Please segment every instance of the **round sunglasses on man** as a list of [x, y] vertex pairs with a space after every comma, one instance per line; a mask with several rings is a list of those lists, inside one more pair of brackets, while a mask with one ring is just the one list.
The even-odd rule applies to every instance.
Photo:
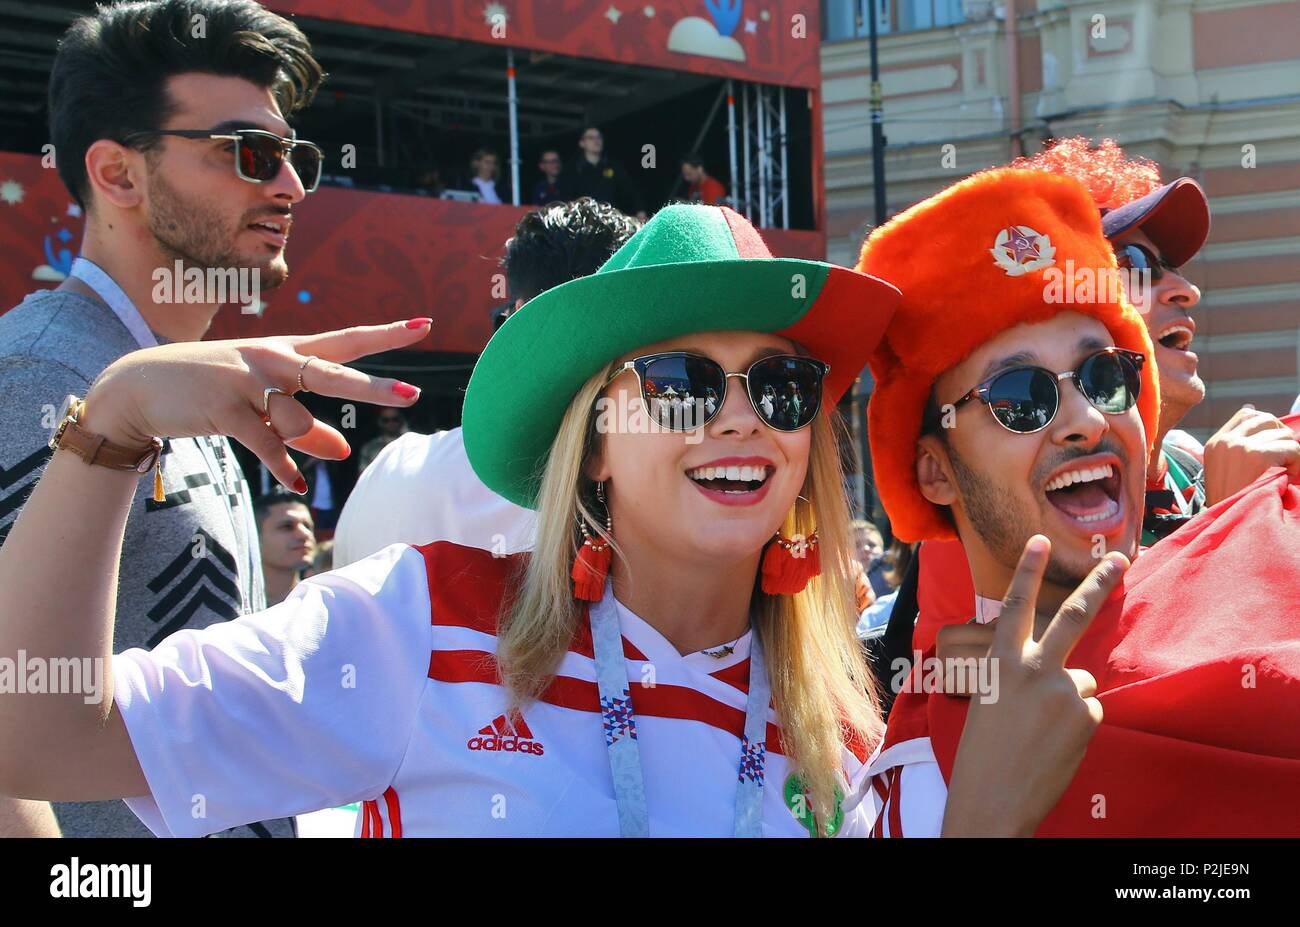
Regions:
[[151, 130], [131, 133], [123, 139], [123, 144], [130, 145], [143, 138], [163, 136], [231, 142], [233, 146], [235, 174], [250, 183], [264, 183], [276, 179], [285, 160], [289, 160], [307, 193], [315, 192], [319, 184], [323, 163], [323, 151], [313, 143], [291, 137], [284, 137], [262, 129], [242, 128], [224, 132], [208, 129]]
[[1144, 354], [1115, 347], [1108, 347], [1090, 355], [1074, 370], [1058, 373], [1034, 365], [1018, 365], [1002, 370], [976, 386], [952, 404], [954, 411], [975, 398], [986, 405], [999, 425], [1015, 434], [1033, 434], [1051, 425], [1060, 407], [1060, 380], [1071, 379], [1087, 400], [1102, 413], [1113, 415], [1122, 414], [1135, 405], [1141, 388], [1140, 371], [1145, 361]]

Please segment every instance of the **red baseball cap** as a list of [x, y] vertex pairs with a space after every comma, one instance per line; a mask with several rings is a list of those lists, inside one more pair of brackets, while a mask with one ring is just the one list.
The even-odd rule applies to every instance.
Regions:
[[1103, 233], [1111, 240], [1135, 228], [1140, 228], [1160, 250], [1165, 260], [1175, 267], [1181, 267], [1199, 251], [1207, 239], [1210, 227], [1210, 213], [1207, 198], [1201, 186], [1191, 177], [1182, 177], [1118, 208], [1102, 211]]

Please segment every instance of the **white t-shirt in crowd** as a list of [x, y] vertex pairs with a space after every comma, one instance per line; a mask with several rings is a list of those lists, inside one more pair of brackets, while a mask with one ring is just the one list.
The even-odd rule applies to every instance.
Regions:
[[[126, 802], [154, 834], [197, 837], [242, 823], [362, 802], [355, 830], [359, 836], [618, 836], [618, 819], [602, 726], [590, 634], [576, 634], [551, 687], [512, 724], [504, 690], [496, 681], [495, 607], [518, 562], [448, 543], [419, 548], [397, 544], [359, 563], [304, 580], [284, 602], [262, 612], [200, 630], [178, 631], [150, 652], [135, 648], [113, 657], [115, 697], [151, 792]], [[637, 713], [636, 720], [651, 836], [730, 836], [734, 829], [735, 793], [748, 678], [749, 635], [723, 660], [701, 652], [682, 655], [657, 631], [618, 603], [609, 587], [596, 609], [616, 609]], [[787, 797], [789, 772], [774, 711], [769, 716], [762, 833], [768, 836], [808, 836]], [[845, 749], [841, 835], [866, 836], [875, 821], [864, 759]]]
[[363, 559], [394, 543], [422, 544], [440, 539], [505, 555], [532, 549], [536, 525], [536, 513], [514, 504], [490, 490], [475, 474], [466, 456], [461, 428], [428, 435], [408, 432], [387, 445], [363, 473], [345, 503], [335, 530], [334, 563], [337, 568]]

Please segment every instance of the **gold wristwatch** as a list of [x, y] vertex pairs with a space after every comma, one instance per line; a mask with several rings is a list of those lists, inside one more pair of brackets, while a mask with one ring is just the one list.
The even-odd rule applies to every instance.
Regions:
[[85, 401], [74, 395], [68, 395], [63, 402], [60, 424], [48, 444], [54, 450], [66, 449], [74, 452], [83, 458], [87, 464], [104, 466], [112, 469], [134, 471], [142, 475], [154, 469], [154, 501], [165, 501], [161, 473], [162, 441], [154, 436], [145, 448], [128, 448], [111, 443], [102, 436], [88, 431], [81, 426], [80, 419], [84, 414]]

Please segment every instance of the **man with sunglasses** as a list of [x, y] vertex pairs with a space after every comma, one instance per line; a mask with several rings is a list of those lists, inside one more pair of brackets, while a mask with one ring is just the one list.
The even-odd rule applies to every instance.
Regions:
[[1197, 355], [1190, 350], [1197, 327], [1189, 312], [1200, 302], [1200, 290], [1181, 273], [1181, 268], [1198, 253], [1209, 235], [1210, 215], [1207, 198], [1196, 180], [1184, 176], [1162, 186], [1157, 165], [1145, 159], [1130, 159], [1113, 140], [1107, 139], [1095, 150], [1085, 137], [1060, 139], [1042, 153], [1014, 162], [1016, 167], [1043, 170], [1075, 178], [1089, 190], [1102, 215], [1102, 229], [1114, 248], [1119, 269], [1151, 336], [1161, 389], [1161, 405], [1155, 452], [1150, 458], [1142, 544], [1147, 547], [1170, 533], [1203, 508], [1206, 500], [1200, 444], [1183, 432], [1173, 432], [1178, 422], [1205, 397], [1205, 386], [1197, 372]]
[[1095, 149], [1083, 136], [1059, 140], [1048, 149], [1012, 166], [1040, 169], [1073, 177], [1087, 187], [1102, 214], [1102, 229], [1113, 245], [1120, 270], [1126, 274], [1134, 301], [1149, 329], [1161, 386], [1161, 405], [1157, 447], [1149, 462], [1147, 506], [1142, 543], [1146, 547], [1171, 533], [1199, 511], [1243, 489], [1271, 466], [1288, 466], [1300, 459], [1300, 447], [1277, 417], [1246, 405], [1202, 447], [1192, 436], [1176, 428], [1189, 411], [1205, 399], [1206, 388], [1198, 373], [1198, 357], [1191, 350], [1197, 327], [1189, 311], [1200, 302], [1200, 290], [1183, 275], [1181, 268], [1199, 252], [1209, 235], [1210, 215], [1207, 197], [1197, 182], [1186, 176], [1162, 185], [1158, 165], [1144, 158], [1129, 158], [1113, 140], [1106, 139]]
[[[1300, 458], [1300, 445], [1287, 427], [1274, 416], [1245, 405], [1204, 446], [1176, 426], [1204, 398], [1207, 390], [1198, 373], [1198, 357], [1191, 349], [1197, 326], [1190, 313], [1200, 300], [1201, 291], [1185, 277], [1180, 269], [1198, 253], [1208, 237], [1210, 218], [1208, 202], [1199, 184], [1185, 176], [1161, 185], [1158, 166], [1147, 159], [1130, 158], [1109, 138], [1095, 148], [1084, 136], [1060, 139], [1042, 153], [1015, 161], [1013, 167], [1045, 171], [1077, 179], [1089, 192], [1102, 217], [1102, 227], [1115, 252], [1118, 267], [1153, 341], [1152, 359], [1159, 376], [1161, 401], [1154, 453], [1149, 457], [1141, 545], [1147, 548], [1175, 531], [1201, 510], [1245, 488], [1270, 467], [1294, 465]], [[969, 618], [970, 587], [964, 553], [957, 542], [926, 542], [918, 559], [920, 612], [911, 643], [922, 652], [935, 642], [938, 627]]]
[[[1050, 302], [1047, 272], [1056, 267], [1112, 269], [1114, 257], [1088, 193], [1074, 179], [1039, 172], [999, 169], [970, 177], [876, 229], [864, 247], [858, 270], [889, 275], [905, 296], [870, 364], [877, 383], [869, 409], [873, 464], [879, 491], [897, 536], [904, 541], [960, 541], [974, 581], [974, 624], [995, 620], [1018, 563], [1051, 547], [1040, 587], [1017, 592], [1036, 602], [1034, 637], [1111, 551], [1136, 559], [1115, 595], [1091, 623], [1067, 664], [1096, 721], [1101, 719], [1076, 776], [1036, 833], [1064, 835], [1131, 835], [1295, 832], [1295, 819], [1281, 823], [1266, 804], [1278, 802], [1279, 770], [1296, 775], [1297, 732], [1260, 726], [1263, 719], [1288, 716], [1300, 663], [1290, 657], [1296, 632], [1294, 563], [1300, 555], [1297, 488], [1284, 472], [1258, 482], [1215, 518], [1187, 528], [1183, 543], [1160, 544], [1138, 557], [1148, 456], [1159, 430], [1160, 394], [1146, 322], [1123, 295], [1116, 299], [1101, 288], [1080, 302]], [[990, 661], [946, 665], [926, 653], [895, 681], [900, 690], [881, 751], [873, 763], [881, 836], [937, 835], [942, 830], [957, 753], [979, 755], [1005, 739], [997, 724], [1017, 723], [1015, 711], [995, 722], [985, 705], [1021, 692], [1007, 646], [1011, 632], [997, 626]], [[1240, 700], [1241, 666], [1269, 665], [1269, 679]], [[1205, 782], [1229, 782], [1233, 794], [1204, 802]], [[953, 685], [952, 672], [978, 670], [978, 685]], [[1280, 572], [1267, 568], [1263, 551], [1284, 548]], [[991, 645], [984, 628], [972, 628], [984, 655]], [[960, 700], [941, 693], [948, 689], [974, 695]], [[1007, 782], [1008, 801], [1023, 784]]]
[[[120, 357], [145, 345], [201, 340], [221, 304], [217, 293], [204, 293], [198, 302], [156, 302], [161, 280], [180, 269], [256, 275], [258, 289], [271, 289], [286, 280], [285, 250], [295, 207], [320, 179], [320, 149], [296, 138], [285, 117], [309, 102], [324, 76], [301, 30], [250, 0], [157, 0], [107, 6], [74, 22], [61, 41], [49, 81], [50, 132], [61, 178], [85, 218], [85, 235], [71, 275], [54, 290], [37, 291], [0, 319], [0, 473], [0, 542], [50, 458], [48, 443], [66, 397], [84, 396], [100, 372]], [[199, 628], [265, 608], [264, 582], [250, 494], [226, 438], [169, 438], [150, 459], [117, 459], [120, 467], [154, 469], [133, 500], [119, 577], [119, 610], [114, 651], [150, 645], [180, 628]], [[121, 802], [55, 805], [64, 833], [70, 836], [147, 836], [148, 832]], [[231, 836], [293, 836], [291, 821], [272, 821], [232, 830]], [[106, 455], [114, 449], [87, 447], [87, 454]]]

